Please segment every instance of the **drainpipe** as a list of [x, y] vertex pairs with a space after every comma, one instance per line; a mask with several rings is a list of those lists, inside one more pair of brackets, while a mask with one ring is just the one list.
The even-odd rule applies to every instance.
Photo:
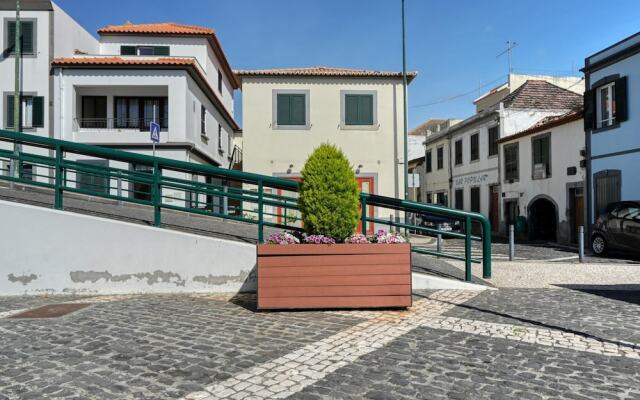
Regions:
[[[21, 53], [21, 42], [20, 38], [21, 34], [20, 17], [20, 0], [16, 0], [16, 25], [15, 32], [14, 55], [15, 70], [14, 105], [14, 117], [13, 115], [14, 122], [13, 127], [15, 132], [21, 132], [20, 110], [21, 104], [20, 75]], [[14, 177], [18, 177], [20, 168], [20, 163], [17, 159], [10, 162], [10, 176]], [[22, 145], [14, 142], [14, 155], [18, 156], [22, 149]]]

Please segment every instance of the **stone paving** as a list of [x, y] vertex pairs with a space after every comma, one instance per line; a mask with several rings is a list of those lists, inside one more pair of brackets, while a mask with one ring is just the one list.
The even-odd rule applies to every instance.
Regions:
[[445, 291], [415, 293], [414, 306], [408, 311], [349, 311], [255, 312], [253, 295], [153, 295], [70, 298], [50, 297], [0, 298], [0, 313], [54, 303], [80, 301], [95, 303], [90, 307], [56, 319], [0, 319], [0, 399], [214, 399], [223, 398], [246, 399], [446, 399], [507, 398], [530, 399], [640, 399], [640, 291], [596, 291], [561, 289], [505, 289], [481, 292]]

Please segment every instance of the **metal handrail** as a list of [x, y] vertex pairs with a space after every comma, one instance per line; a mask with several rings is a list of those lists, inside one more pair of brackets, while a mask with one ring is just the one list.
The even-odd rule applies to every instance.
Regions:
[[[150, 156], [103, 147], [4, 130], [0, 130], [0, 141], [5, 143], [4, 149], [0, 145], [0, 158], [18, 164], [18, 176], [11, 176], [0, 173], [0, 180], [54, 189], [54, 208], [63, 209], [64, 192], [93, 196], [154, 207], [153, 225], [162, 226], [162, 209], [174, 210], [256, 224], [258, 228], [258, 242], [264, 242], [264, 227], [301, 230], [301, 226], [291, 226], [288, 221], [299, 219], [291, 211], [298, 211], [297, 198], [281, 192], [299, 192], [299, 182], [282, 178]], [[465, 239], [465, 257], [413, 246], [414, 252], [465, 261], [465, 280], [472, 281], [471, 264], [481, 262], [471, 257], [471, 241], [482, 241], [483, 278], [491, 278], [491, 227], [488, 218], [481, 214], [365, 193], [360, 193], [362, 231], [366, 234], [369, 223], [407, 229], [431, 236], [437, 235]], [[450, 232], [400, 221], [390, 221], [370, 215], [369, 207], [391, 210], [405, 214], [416, 213], [434, 215], [460, 221], [465, 225], [465, 233]], [[77, 156], [81, 156], [147, 166], [149, 170], [141, 171], [77, 162]], [[168, 175], [164, 171], [216, 179], [220, 183], [196, 181]], [[25, 164], [47, 169], [49, 175], [23, 171]], [[478, 223], [483, 228], [480, 236], [470, 234], [472, 223]], [[26, 150], [31, 147], [46, 149], [36, 154]], [[14, 143], [14, 150], [7, 150], [6, 143]], [[175, 195], [176, 191], [184, 194], [184, 198]]]

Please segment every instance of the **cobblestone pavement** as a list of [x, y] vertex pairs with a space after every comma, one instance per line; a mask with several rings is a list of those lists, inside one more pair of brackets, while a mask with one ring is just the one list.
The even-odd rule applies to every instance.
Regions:
[[0, 318], [0, 399], [216, 399], [220, 398], [361, 399], [515, 398], [522, 399], [640, 399], [640, 291], [592, 291], [564, 289], [502, 289], [482, 292], [444, 291], [415, 293], [414, 305], [409, 311], [354, 311], [254, 312], [253, 296], [201, 295], [151, 295], [86, 298], [0, 298], [0, 312], [36, 307], [45, 304], [73, 301], [93, 302], [92, 306], [60, 318], [48, 319]]

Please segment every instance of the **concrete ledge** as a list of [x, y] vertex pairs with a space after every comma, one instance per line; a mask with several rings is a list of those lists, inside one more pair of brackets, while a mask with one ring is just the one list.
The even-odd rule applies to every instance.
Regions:
[[178, 292], [223, 292], [256, 291], [255, 271], [256, 255], [255, 245], [107, 219], [0, 200], [0, 218], [4, 231], [0, 244], [0, 295], [46, 294], [102, 294]]
[[469, 290], [474, 291], [493, 290], [497, 290], [497, 289], [482, 285], [451, 279], [444, 278], [431, 275], [414, 272], [412, 274], [412, 284], [414, 290], [424, 289], [439, 290], [447, 289], [452, 290]]

